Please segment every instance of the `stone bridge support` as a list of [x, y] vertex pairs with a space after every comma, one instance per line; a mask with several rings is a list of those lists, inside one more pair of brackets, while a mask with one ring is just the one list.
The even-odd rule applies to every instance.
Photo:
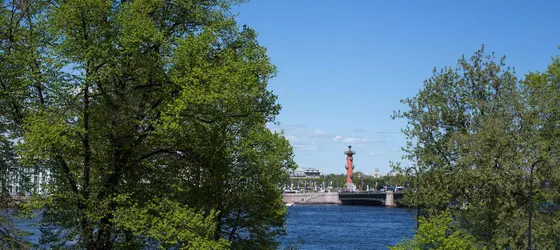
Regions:
[[392, 191], [387, 191], [386, 193], [385, 206], [397, 206], [397, 205], [394, 198], [394, 192]]

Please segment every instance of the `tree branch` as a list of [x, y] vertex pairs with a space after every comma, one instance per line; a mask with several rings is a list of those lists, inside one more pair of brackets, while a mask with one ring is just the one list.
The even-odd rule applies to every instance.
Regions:
[[78, 194], [77, 183], [70, 170], [66, 162], [62, 156], [61, 155], [57, 155], [55, 158], [58, 160], [64, 174], [69, 182], [71, 186], [72, 191], [76, 194]]

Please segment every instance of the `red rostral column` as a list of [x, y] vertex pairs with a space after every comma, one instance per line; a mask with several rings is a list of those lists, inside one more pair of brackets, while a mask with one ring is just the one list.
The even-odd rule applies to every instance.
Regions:
[[345, 167], [347, 170], [346, 180], [346, 184], [347, 188], [351, 183], [352, 185], [352, 178], [354, 166], [353, 161], [353, 156], [355, 153], [355, 152], [351, 150], [351, 146], [348, 146], [349, 150], [344, 153], [347, 155], [346, 161], [346, 165]]

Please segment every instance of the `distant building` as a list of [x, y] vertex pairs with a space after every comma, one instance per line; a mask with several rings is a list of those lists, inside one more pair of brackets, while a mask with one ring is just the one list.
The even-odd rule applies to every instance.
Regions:
[[46, 192], [45, 185], [50, 181], [51, 177], [49, 169], [38, 167], [22, 167], [18, 168], [12, 168], [5, 172], [1, 174], [0, 179], [0, 187], [3, 192], [7, 192], [11, 195], [16, 195], [23, 194], [27, 195], [33, 193], [44, 195]]
[[373, 174], [374, 178], [378, 178], [382, 175], [379, 174], [379, 168], [375, 168], [374, 171], [374, 176]]
[[395, 171], [397, 170], [393, 169], [386, 175], [389, 176], [395, 176], [404, 175], [404, 173], [400, 171]]
[[322, 173], [318, 170], [313, 168], [307, 168], [303, 169], [297, 169], [289, 172], [289, 176], [292, 178], [301, 178], [316, 179], [320, 178], [321, 174]]

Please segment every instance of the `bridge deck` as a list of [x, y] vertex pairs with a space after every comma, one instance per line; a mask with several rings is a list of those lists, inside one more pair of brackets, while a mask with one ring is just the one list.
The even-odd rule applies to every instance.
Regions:
[[397, 193], [375, 192], [339, 192], [339, 198], [342, 204], [349, 205], [372, 205], [383, 206], [387, 205], [387, 196], [391, 195], [389, 203], [393, 204], [398, 205], [400, 200], [403, 196], [403, 193]]

